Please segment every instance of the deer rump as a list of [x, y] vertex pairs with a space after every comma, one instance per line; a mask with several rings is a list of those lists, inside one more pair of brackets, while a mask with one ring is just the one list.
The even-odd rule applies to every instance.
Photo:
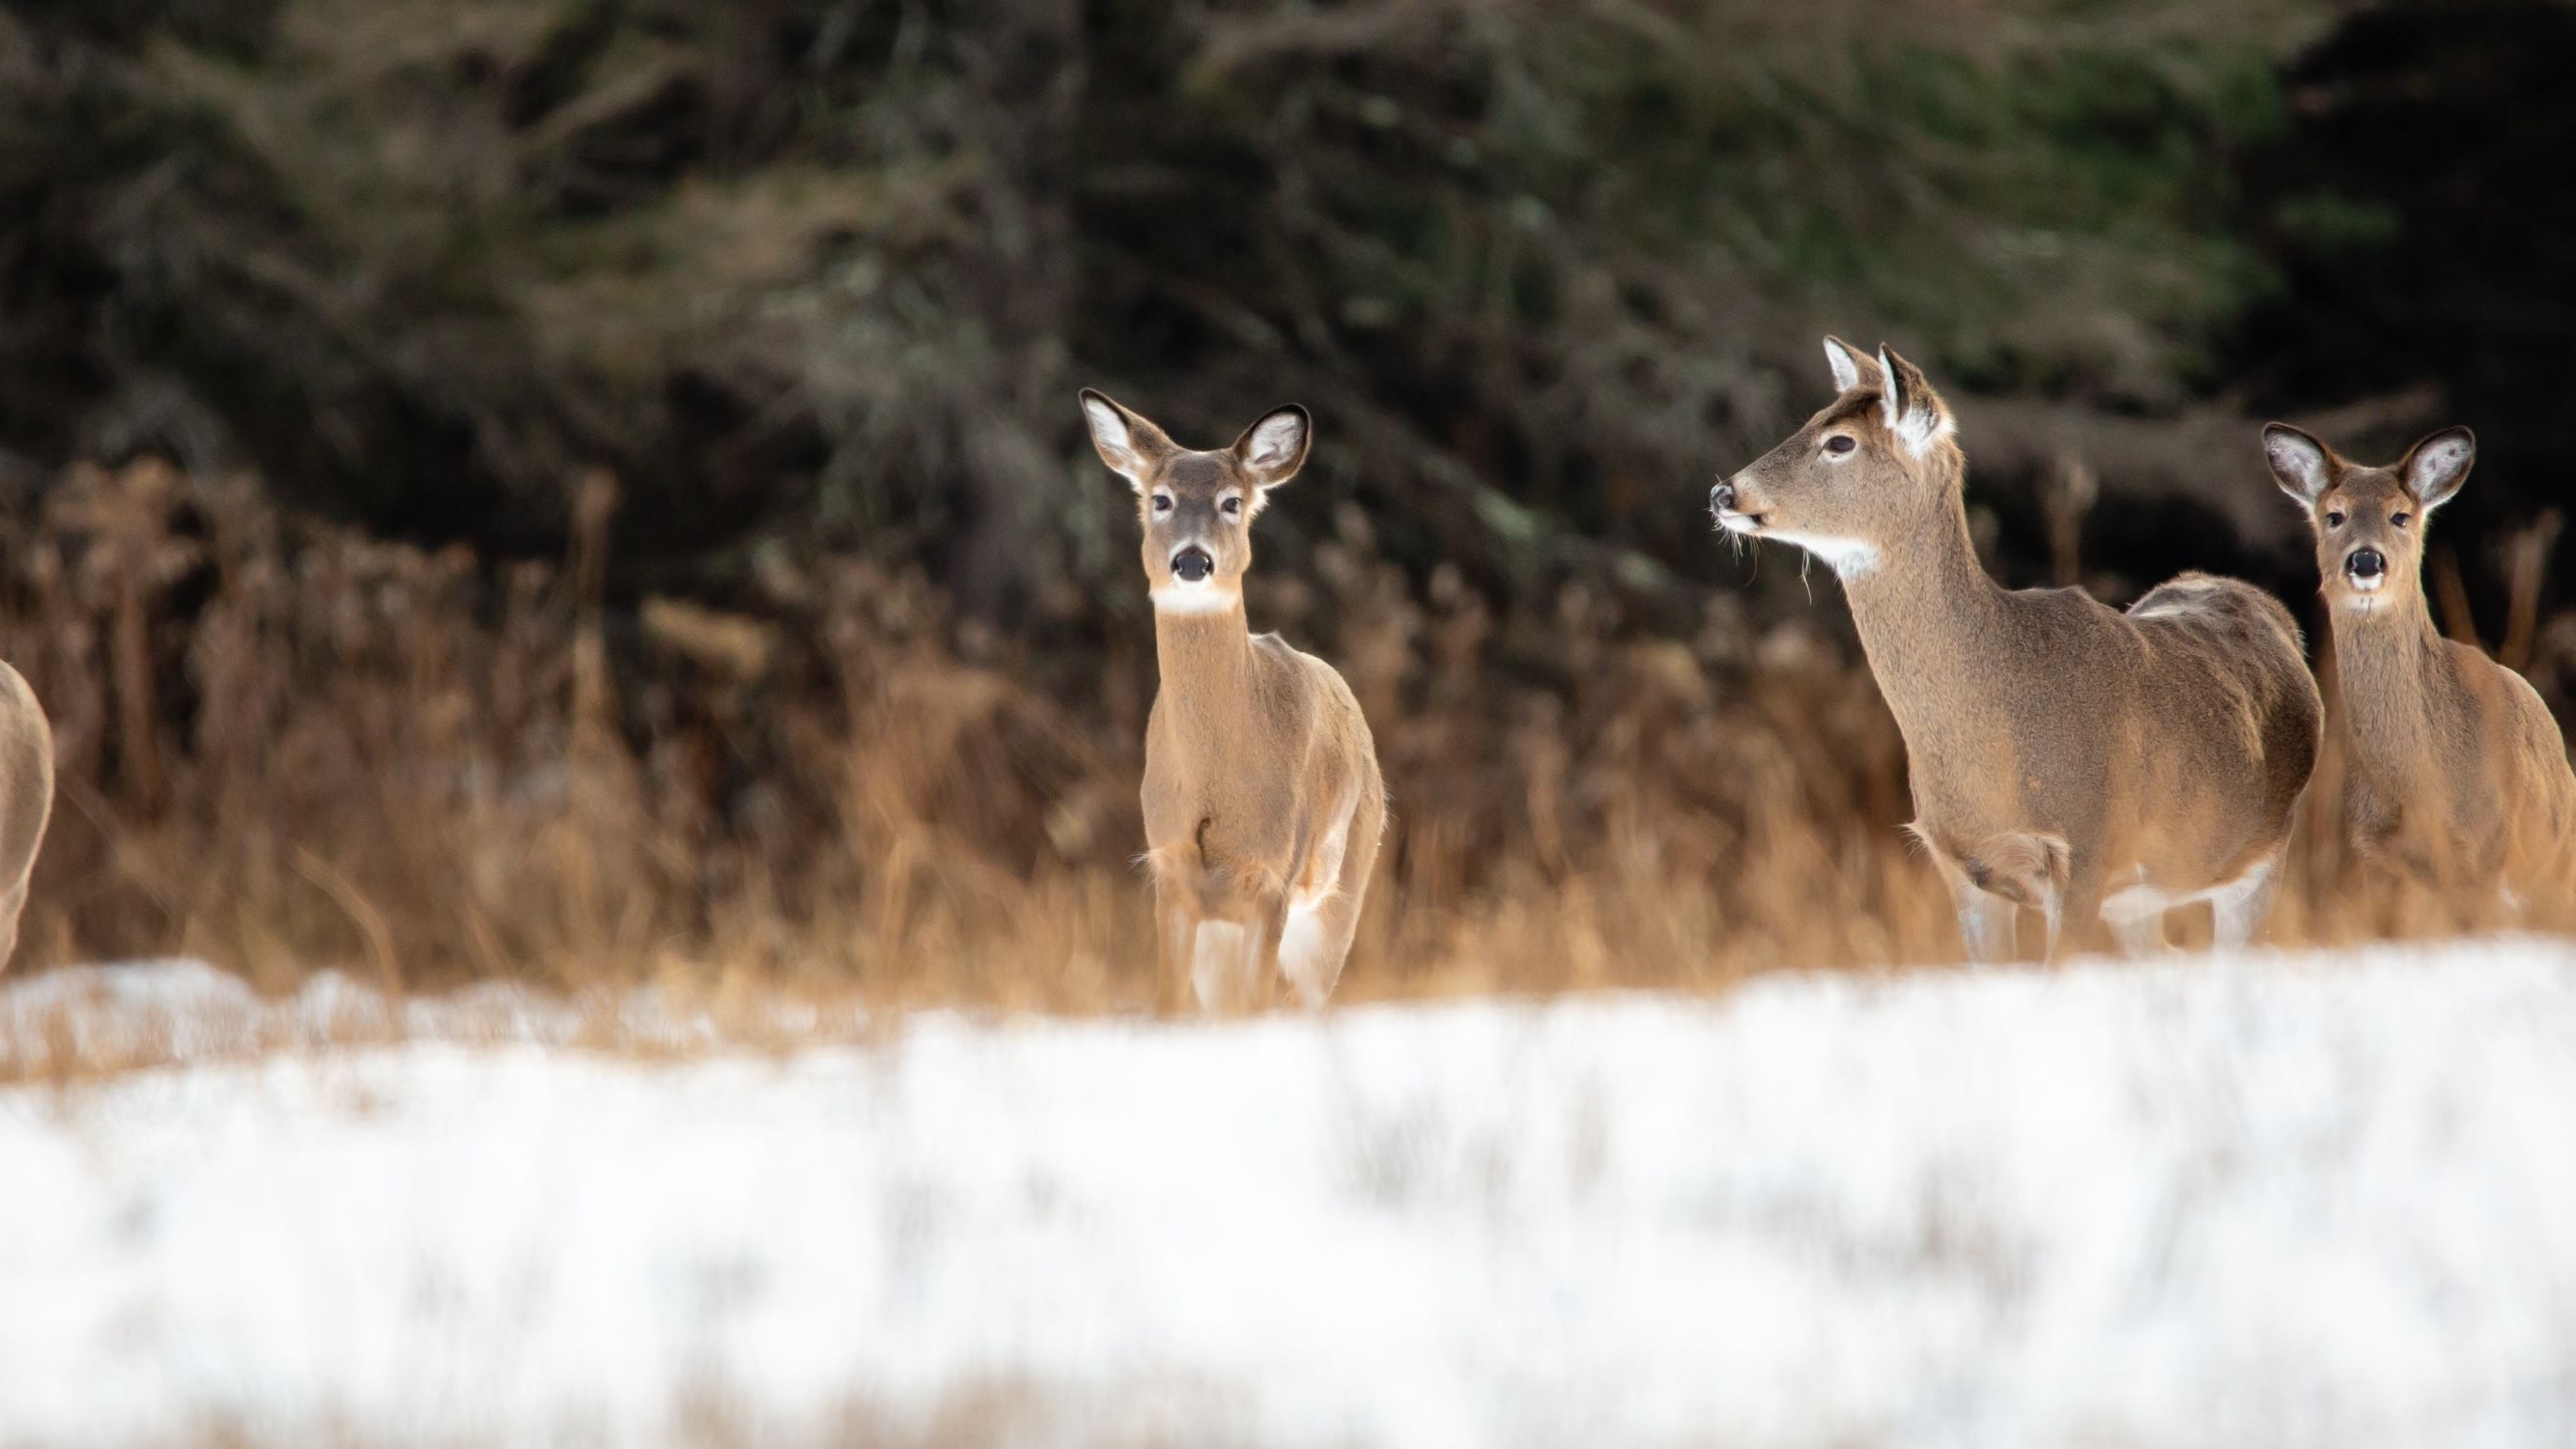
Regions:
[[2295, 620], [2277, 600], [2241, 581], [2188, 573], [2155, 588], [2122, 615], [2072, 589], [2005, 596], [2006, 631], [2019, 634], [2027, 677], [1997, 680], [1988, 702], [2002, 728], [1962, 731], [1951, 719], [1916, 730], [1919, 817], [1910, 832], [1974, 891], [2050, 917], [2052, 947], [2058, 924], [2101, 917], [2129, 938], [2152, 942], [2161, 912], [2203, 900], [2227, 906], [2267, 885], [2318, 750], [2323, 718]]

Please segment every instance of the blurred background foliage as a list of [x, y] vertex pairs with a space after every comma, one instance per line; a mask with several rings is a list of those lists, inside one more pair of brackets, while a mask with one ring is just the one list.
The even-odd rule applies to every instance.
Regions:
[[[1154, 678], [1128, 491], [1092, 458], [1072, 396], [1098, 385], [1204, 447], [1286, 400], [1317, 413], [1316, 462], [1264, 520], [1253, 612], [1362, 680], [1399, 795], [1388, 911], [1479, 910], [1603, 878], [1657, 902], [1787, 819], [1866, 896], [1845, 915], [1898, 921], [1918, 884], [1880, 853], [1904, 807], [1884, 715], [1763, 714], [1831, 669], [1868, 700], [1829, 580], [1714, 546], [1701, 511], [1711, 477], [1759, 453], [1825, 399], [1820, 333], [1890, 341], [1928, 366], [1961, 411], [1979, 545], [2011, 583], [2083, 583], [2114, 603], [2185, 566], [2246, 573], [2304, 605], [2315, 585], [2304, 527], [2261, 470], [2256, 425], [2287, 414], [2372, 459], [2447, 421], [2480, 429], [2479, 473], [2435, 536], [2436, 613], [2526, 670], [2564, 713], [2576, 675], [2554, 512], [2576, 428], [2563, 340], [2576, 316], [2576, 5], [2298, 0], [1358, 0], [8, 0], [0, 5], [0, 526], [13, 546], [0, 627], [56, 711], [75, 770], [48, 872], [91, 893], [59, 918], [49, 955], [311, 937], [294, 914], [382, 915], [472, 967], [562, 953], [447, 898], [387, 904], [463, 867], [362, 859], [405, 820], [452, 809], [497, 901], [555, 776], [616, 755], [657, 866], [566, 871], [643, 882], [645, 936], [715, 934], [705, 902], [845, 898], [927, 851], [1012, 879], [1039, 833], [1100, 899], [1127, 901], [1135, 740]], [[911, 640], [927, 619], [939, 696], [976, 721], [903, 734], [867, 638]], [[990, 748], [972, 790], [897, 809], [834, 772], [910, 779]], [[249, 884], [188, 866], [300, 790]], [[1772, 785], [1636, 803], [1637, 775], [1727, 761]], [[307, 728], [339, 763], [282, 783], [257, 740]], [[400, 598], [424, 597], [411, 642], [358, 647]], [[476, 719], [482, 734], [401, 736], [406, 711]], [[266, 724], [230, 718], [228, 697], [273, 677]], [[1756, 891], [1717, 909], [1707, 940], [1737, 940]], [[890, 956], [920, 908], [893, 887]], [[854, 852], [814, 876], [818, 841]]]
[[[1349, 5], [931, 0], [16, 0], [0, 30], [0, 449], [34, 488], [69, 461], [164, 453], [198, 474], [247, 463], [285, 498], [406, 537], [559, 552], [574, 478], [605, 465], [626, 485], [615, 566], [622, 584], [739, 594], [763, 563], [842, 548], [922, 559], [973, 614], [1018, 621], [1132, 594], [1124, 506], [1082, 450], [1070, 391], [1100, 384], [1206, 445], [1278, 399], [1303, 400], [1322, 417], [1317, 493], [1363, 504], [1388, 549], [1420, 573], [1445, 560], [1501, 594], [1551, 589], [1570, 571], [1653, 581], [1730, 576], [1694, 527], [1707, 476], [1761, 448], [1819, 400], [1815, 335], [1831, 328], [1916, 349], [1954, 391], [2166, 416], [2233, 383], [2230, 331], [2286, 287], [2285, 252], [2343, 268], [2405, 236], [2410, 219], [2365, 176], [2318, 171], [2249, 206], [2244, 160], [2290, 135], [2296, 59], [2336, 30], [2338, 12], [2304, 0], [1767, 4], [1741, 0], [1401, 0]], [[2357, 368], [2283, 376], [2285, 404], [2339, 404]], [[1334, 516], [1321, 499], [1273, 515], [1288, 551]], [[2419, 382], [2403, 360], [2382, 359], [2373, 387]]]

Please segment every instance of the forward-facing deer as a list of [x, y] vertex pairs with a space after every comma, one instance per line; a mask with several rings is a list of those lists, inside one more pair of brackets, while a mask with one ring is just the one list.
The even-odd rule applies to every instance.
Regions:
[[2475, 440], [2467, 428], [2441, 430], [2418, 441], [2398, 463], [2386, 469], [2355, 465], [2306, 432], [2275, 422], [2262, 433], [2267, 462], [2280, 486], [2308, 512], [2316, 538], [2323, 593], [2329, 605], [2340, 700], [2338, 735], [2345, 754], [2344, 822], [2355, 849], [2368, 861], [2412, 876], [2475, 911], [2537, 899], [2564, 900], [2576, 884], [2576, 785], [2559, 728], [2540, 696], [2523, 678], [2469, 645], [2443, 639], [2433, 626], [2420, 579], [2424, 536], [2431, 514], [2458, 492], [2474, 463]]
[[49, 819], [54, 789], [54, 746], [49, 724], [37, 698], [20, 673], [5, 663], [0, 663], [0, 971], [5, 971], [17, 942], [20, 918], [27, 901], [29, 880]]
[[1183, 451], [1157, 425], [1088, 388], [1080, 399], [1102, 461], [1129, 480], [1139, 499], [1145, 569], [1155, 610], [1160, 686], [1148, 723], [1142, 802], [1164, 970], [1186, 968], [1202, 1007], [1250, 1007], [1267, 995], [1274, 973], [1284, 974], [1303, 1003], [1320, 1006], [1332, 991], [1350, 948], [1386, 818], [1383, 785], [1370, 731], [1351, 689], [1332, 667], [1268, 634], [1250, 635], [1241, 589], [1251, 559], [1250, 528], [1272, 491], [1298, 473], [1310, 450], [1310, 416], [1293, 405], [1268, 412], [1223, 451]]
[[2265, 917], [2296, 800], [2310, 776], [2320, 741], [2321, 706], [2294, 620], [2278, 601], [2244, 583], [2195, 573], [2168, 580], [2120, 614], [2075, 588], [2006, 592], [1984, 573], [1971, 544], [1963, 503], [1964, 463], [1948, 408], [1913, 365], [1882, 347], [1874, 359], [1827, 338], [1838, 397], [1785, 442], [1711, 491], [1717, 523], [1737, 535], [1788, 541], [1829, 562], [1842, 579], [1862, 645], [1907, 747], [1917, 837], [1949, 885], [1969, 956], [1984, 962], [2013, 954], [2020, 907], [2042, 912], [2052, 956], [2066, 922], [2082, 932], [2098, 913], [2132, 952], [2161, 944], [2166, 910], [2207, 900], [2222, 944], [2242, 944]]

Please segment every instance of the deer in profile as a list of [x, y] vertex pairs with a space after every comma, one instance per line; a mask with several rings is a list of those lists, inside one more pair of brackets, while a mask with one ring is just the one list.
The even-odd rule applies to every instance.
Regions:
[[2432, 514], [2458, 493], [2475, 461], [2475, 439], [2467, 428], [2453, 427], [2421, 438], [2394, 466], [2355, 465], [2306, 432], [2275, 422], [2262, 432], [2266, 460], [2278, 484], [2309, 514], [2330, 621], [2341, 704], [2337, 735], [2346, 757], [2343, 822], [2357, 853], [2377, 868], [2402, 872], [2473, 910], [2576, 893], [2576, 782], [2557, 722], [2530, 683], [2471, 645], [2444, 639], [2433, 626], [2422, 585], [2423, 539]]
[[27, 902], [30, 876], [49, 821], [54, 789], [54, 745], [48, 721], [32, 689], [14, 668], [0, 661], [0, 971], [4, 971], [14, 953], [21, 916]]
[[1136, 491], [1143, 536], [1142, 559], [1154, 608], [1160, 685], [1147, 727], [1142, 802], [1165, 980], [1186, 968], [1199, 1003], [1210, 1010], [1256, 1006], [1282, 974], [1305, 1005], [1320, 1006], [1332, 991], [1350, 949], [1385, 823], [1384, 789], [1370, 730], [1351, 689], [1332, 667], [1269, 634], [1250, 634], [1241, 587], [1252, 560], [1250, 530], [1272, 491], [1295, 477], [1309, 454], [1311, 421], [1303, 408], [1286, 406], [1264, 415], [1223, 451], [1184, 451], [1151, 421], [1088, 388], [1080, 399], [1098, 454]]
[[1948, 885], [1969, 957], [1986, 962], [2015, 955], [2020, 910], [2039, 911], [2052, 957], [2066, 928], [2087, 932], [2099, 917], [2133, 953], [2162, 945], [2168, 910], [2208, 901], [2220, 945], [2243, 944], [2266, 916], [2294, 809], [2319, 752], [2322, 708], [2294, 619], [2277, 600], [2242, 582], [2189, 572], [2154, 588], [2123, 614], [2072, 588], [2005, 591], [1986, 574], [1973, 549], [1963, 502], [1965, 463], [1949, 408], [1914, 365], [1882, 347], [1873, 358], [1831, 337], [1825, 341], [1839, 395], [1778, 447], [1712, 488], [1715, 520], [1735, 536], [1786, 541], [1829, 563], [1841, 579], [1869, 665], [1905, 741], [1916, 817], [1909, 827]]

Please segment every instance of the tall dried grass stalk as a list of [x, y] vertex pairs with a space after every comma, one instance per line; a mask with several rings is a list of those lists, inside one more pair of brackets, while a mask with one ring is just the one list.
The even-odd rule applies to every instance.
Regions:
[[[931, 583], [850, 559], [770, 574], [732, 608], [603, 593], [616, 493], [604, 476], [583, 484], [579, 538], [565, 568], [394, 545], [274, 509], [246, 479], [192, 479], [151, 463], [70, 474], [34, 518], [0, 524], [17, 568], [0, 593], [0, 651], [28, 675], [57, 725], [62, 797], [24, 928], [27, 965], [186, 952], [279, 987], [329, 965], [403, 991], [486, 977], [581, 987], [638, 980], [759, 981], [900, 1005], [939, 1002], [1076, 1011], [1170, 1006], [1177, 994], [1153, 977], [1135, 798], [1141, 718], [1153, 685], [1146, 625], [1110, 642], [1088, 690], [1041, 691], [1030, 645], [954, 626]], [[1308, 578], [1256, 586], [1253, 611], [1339, 662], [1371, 715], [1393, 794], [1392, 836], [1346, 981], [1346, 996], [1724, 983], [1772, 967], [1945, 962], [1957, 947], [1938, 881], [1900, 842], [1906, 803], [1901, 743], [1867, 675], [1803, 620], [1757, 629], [1735, 596], [1715, 595], [1695, 640], [1631, 637], [1602, 598], [1569, 588], [1545, 614], [1499, 617], [1453, 573], [1413, 592], [1353, 519]], [[2316, 791], [2279, 934], [2295, 941], [2453, 928], [2464, 915], [2353, 880]]]

